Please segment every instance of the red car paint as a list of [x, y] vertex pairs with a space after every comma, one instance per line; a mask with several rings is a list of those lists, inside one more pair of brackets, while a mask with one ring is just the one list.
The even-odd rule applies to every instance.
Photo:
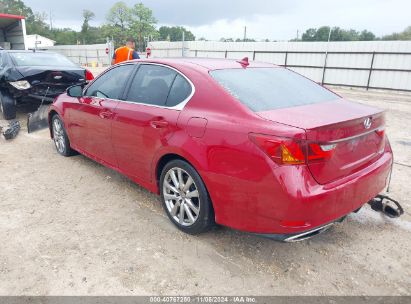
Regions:
[[[269, 234], [293, 234], [312, 229], [334, 221], [358, 209], [384, 189], [392, 163], [392, 151], [384, 133], [384, 113], [377, 109], [340, 99], [330, 102], [254, 113], [228, 93], [208, 73], [218, 69], [237, 69], [263, 67], [273, 67], [273, 65], [251, 62], [248, 67], [236, 61], [211, 59], [176, 59], [140, 60], [131, 64], [160, 64], [174, 68], [187, 77], [195, 87], [195, 93], [182, 110], [157, 107], [115, 100], [99, 99], [90, 97], [72, 98], [63, 93], [52, 105], [50, 114], [57, 113], [62, 117], [73, 149], [101, 163], [122, 173], [153, 192], [158, 193], [158, 168], [165, 157], [180, 157], [190, 163], [200, 174], [210, 194], [217, 223], [244, 231]], [[309, 160], [303, 163], [291, 165], [282, 165], [273, 160], [255, 141], [254, 137], [283, 138], [301, 144], [318, 143], [322, 144], [339, 143], [327, 161]], [[373, 118], [369, 132], [364, 127], [364, 119]]]

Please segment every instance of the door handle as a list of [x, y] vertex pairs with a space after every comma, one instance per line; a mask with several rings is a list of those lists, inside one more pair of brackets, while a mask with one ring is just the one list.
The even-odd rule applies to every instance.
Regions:
[[159, 129], [168, 127], [169, 123], [168, 122], [163, 120], [158, 120], [160, 121], [151, 121], [150, 123], [151, 127], [153, 127], [155, 129]]
[[101, 111], [99, 114], [100, 118], [105, 119], [109, 119], [113, 116], [113, 112], [109, 111]]

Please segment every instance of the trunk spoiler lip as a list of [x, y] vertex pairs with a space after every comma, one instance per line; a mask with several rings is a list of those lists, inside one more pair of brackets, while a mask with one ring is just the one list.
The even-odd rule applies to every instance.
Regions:
[[385, 128], [385, 125], [382, 126], [377, 128], [376, 128], [369, 130], [366, 131], [368, 132], [361, 133], [356, 135], [343, 138], [337, 140], [327, 141], [323, 143], [331, 144], [335, 144], [346, 141], [351, 140], [365, 136], [366, 136], [381, 129], [383, 127]]

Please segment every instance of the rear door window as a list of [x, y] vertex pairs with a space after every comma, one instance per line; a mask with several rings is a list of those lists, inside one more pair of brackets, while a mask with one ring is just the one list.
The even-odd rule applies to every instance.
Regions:
[[169, 68], [163, 66], [148, 64], [142, 64], [139, 69], [131, 84], [126, 100], [132, 102], [154, 105], [161, 106], [166, 106], [167, 100], [172, 86], [177, 75], [177, 72]]
[[266, 111], [283, 108], [293, 107], [330, 101], [341, 98], [340, 97], [312, 81], [292, 71], [282, 68], [272, 67], [274, 68], [260, 68], [232, 69], [216, 70], [209, 73], [223, 88], [242, 103], [255, 112]]
[[184, 101], [190, 96], [192, 92], [192, 88], [189, 82], [182, 76], [178, 74], [177, 74], [172, 87], [169, 94], [166, 104], [168, 107], [172, 107], [176, 106]]

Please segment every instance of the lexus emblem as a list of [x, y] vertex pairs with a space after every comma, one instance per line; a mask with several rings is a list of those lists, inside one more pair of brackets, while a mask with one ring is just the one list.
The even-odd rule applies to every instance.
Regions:
[[64, 77], [60, 75], [57, 75], [53, 77], [55, 78], [53, 79], [58, 80], [60, 80]]
[[368, 118], [364, 121], [364, 125], [365, 129], [370, 129], [370, 128], [372, 124], [372, 118]]

